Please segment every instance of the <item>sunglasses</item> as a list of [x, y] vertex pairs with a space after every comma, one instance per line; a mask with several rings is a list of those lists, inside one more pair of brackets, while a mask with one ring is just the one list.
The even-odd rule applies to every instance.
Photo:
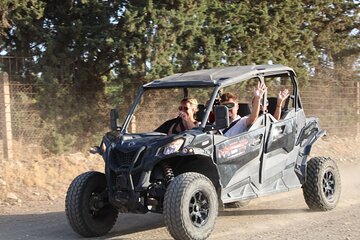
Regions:
[[229, 110], [235, 107], [235, 103], [224, 103], [226, 104], [221, 104], [225, 106], [229, 109]]
[[180, 106], [178, 109], [180, 110], [178, 111], [187, 111], [190, 109], [187, 107]]

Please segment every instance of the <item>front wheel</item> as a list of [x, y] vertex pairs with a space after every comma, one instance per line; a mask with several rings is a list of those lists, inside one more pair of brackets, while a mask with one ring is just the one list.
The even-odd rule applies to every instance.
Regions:
[[112, 228], [116, 221], [118, 214], [118, 210], [108, 203], [106, 193], [106, 179], [104, 174], [96, 171], [91, 171], [82, 174], [75, 178], [69, 187], [66, 197], [65, 206], [66, 215], [69, 222], [74, 231], [85, 237], [92, 237], [104, 235]]
[[323, 157], [314, 157], [308, 161], [307, 166], [307, 171], [306, 180], [303, 186], [303, 193], [306, 203], [310, 209], [315, 210], [327, 211], [335, 208], [338, 202], [340, 197], [341, 187], [341, 183], [340, 176], [338, 168], [336, 164], [332, 159]]
[[192, 172], [188, 172], [177, 176], [169, 185], [165, 194], [164, 205], [164, 218], [165, 224], [169, 232], [174, 239], [207, 239], [213, 229], [218, 212], [218, 200], [215, 188], [210, 180], [205, 176], [201, 174]]

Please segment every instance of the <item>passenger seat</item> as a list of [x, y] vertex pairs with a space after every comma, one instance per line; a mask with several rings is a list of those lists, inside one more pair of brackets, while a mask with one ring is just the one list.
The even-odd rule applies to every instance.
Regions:
[[248, 103], [239, 103], [238, 114], [239, 115], [242, 117], [249, 115], [251, 112], [250, 107]]

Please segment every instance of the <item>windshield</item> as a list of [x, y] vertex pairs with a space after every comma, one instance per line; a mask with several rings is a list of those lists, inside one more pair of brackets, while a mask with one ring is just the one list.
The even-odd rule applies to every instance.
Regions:
[[[143, 94], [140, 101], [133, 114], [130, 123], [127, 128], [127, 132], [132, 133], [140, 133], [153, 132], [160, 126], [167, 121], [178, 117], [180, 113], [181, 101], [186, 97], [196, 99], [197, 104], [200, 108], [204, 107], [211, 96], [213, 88], [168, 88], [166, 89], [147, 89]], [[196, 110], [194, 112], [194, 119], [199, 122], [202, 120], [197, 118]]]

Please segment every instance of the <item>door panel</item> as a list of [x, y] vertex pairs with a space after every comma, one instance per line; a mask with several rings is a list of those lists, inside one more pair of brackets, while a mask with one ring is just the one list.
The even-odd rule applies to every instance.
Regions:
[[285, 120], [277, 121], [275, 119], [274, 123], [268, 115], [268, 124], [270, 125], [267, 139], [265, 145], [264, 158], [263, 156], [261, 167], [261, 182], [265, 188], [267, 184], [271, 184], [278, 179], [283, 177], [284, 171], [286, 167], [289, 162], [291, 154], [289, 154], [294, 148], [296, 136], [296, 118], [294, 117]]
[[275, 122], [270, 123], [270, 128], [268, 137], [265, 150], [265, 154], [273, 151], [277, 149], [283, 149], [287, 152], [290, 152], [294, 147], [296, 134], [295, 119], [296, 118], [292, 118], [286, 120]]
[[257, 186], [259, 182], [259, 171], [260, 161], [259, 161], [263, 147], [264, 141], [265, 127], [263, 126], [259, 128], [227, 139], [215, 145], [215, 154], [218, 167], [223, 188], [223, 195], [230, 191], [235, 191], [234, 186], [240, 186], [242, 181], [244, 184], [252, 182]]

